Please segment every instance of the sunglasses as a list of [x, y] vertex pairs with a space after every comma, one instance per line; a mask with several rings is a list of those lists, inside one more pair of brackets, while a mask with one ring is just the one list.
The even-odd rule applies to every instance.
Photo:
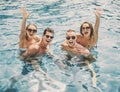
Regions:
[[67, 36], [66, 39], [68, 40], [72, 39], [73, 41], [75, 38], [75, 36]]
[[32, 29], [34, 30], [30, 29], [26, 29], [30, 32], [36, 33], [38, 31], [34, 29]]
[[54, 37], [53, 36], [45, 35], [47, 39], [48, 38], [53, 39]]
[[85, 30], [86, 29], [87, 30], [91, 28], [89, 27], [84, 27], [81, 29]]

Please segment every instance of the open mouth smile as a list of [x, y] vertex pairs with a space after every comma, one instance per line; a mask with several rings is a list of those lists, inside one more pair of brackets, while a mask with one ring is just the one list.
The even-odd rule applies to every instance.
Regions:
[[86, 34], [88, 34], [88, 32], [83, 33]]

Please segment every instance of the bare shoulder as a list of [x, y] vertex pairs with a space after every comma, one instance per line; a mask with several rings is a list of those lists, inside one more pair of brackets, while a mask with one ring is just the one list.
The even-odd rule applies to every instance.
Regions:
[[76, 33], [77, 38], [81, 38], [83, 36], [80, 34]]
[[79, 33], [76, 33], [76, 36], [83, 36]]
[[78, 33], [76, 33], [76, 36], [81, 35]]
[[40, 41], [40, 37], [36, 35], [34, 38], [38, 43]]
[[39, 45], [36, 43], [37, 44], [33, 44], [29, 46], [29, 49], [34, 50], [38, 50], [39, 49]]
[[67, 46], [67, 44], [65, 40], [61, 45], [62, 46]]

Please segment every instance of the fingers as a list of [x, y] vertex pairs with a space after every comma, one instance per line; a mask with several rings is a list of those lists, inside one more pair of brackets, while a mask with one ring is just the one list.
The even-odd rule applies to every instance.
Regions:
[[24, 7], [23, 7], [19, 10], [23, 13], [26, 12], [26, 8]]
[[21, 10], [21, 12], [23, 16], [23, 18], [28, 18], [29, 15], [25, 7], [22, 7]]
[[94, 12], [96, 16], [96, 17], [100, 17], [102, 15], [101, 8], [97, 8], [95, 12]]
[[97, 7], [96, 10], [101, 11], [102, 10], [101, 7]]

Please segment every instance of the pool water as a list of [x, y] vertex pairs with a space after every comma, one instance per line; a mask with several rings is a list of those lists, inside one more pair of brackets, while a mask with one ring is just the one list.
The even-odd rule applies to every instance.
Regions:
[[[0, 3], [0, 61], [0, 92], [120, 92], [120, 66], [119, 68], [120, 62], [120, 23], [120, 0], [84, 0], [83, 1], [79, 0], [35, 0], [33, 1], [29, 0], [25, 1], [21, 0], [1, 0]], [[18, 58], [19, 56], [19, 46], [18, 48], [19, 40], [19, 35], [20, 33], [22, 16], [20, 12], [20, 7], [26, 7], [31, 14], [28, 19], [26, 23], [35, 23], [38, 27], [38, 32], [37, 34], [41, 36], [43, 31], [46, 27], [50, 27], [54, 29], [55, 33], [55, 37], [52, 42], [51, 49], [56, 56], [60, 59], [65, 58], [62, 54], [60, 44], [65, 40], [65, 36], [66, 30], [71, 29], [75, 29], [79, 34], [79, 26], [85, 21], [91, 22], [93, 25], [95, 22], [95, 17], [94, 12], [97, 7], [102, 7], [102, 12], [101, 21], [99, 29], [99, 39], [97, 44], [97, 48], [93, 49], [92, 52], [95, 56], [97, 58], [95, 62], [91, 63], [91, 64], [95, 71], [97, 76], [97, 88], [92, 87], [91, 75], [89, 69], [85, 66], [79, 67], [81, 66], [72, 66], [67, 70], [61, 69], [54, 63], [52, 58], [50, 58], [46, 55], [42, 58], [42, 62], [40, 65], [43, 71], [44, 71], [49, 75], [52, 80], [47, 79], [43, 74], [34, 70], [30, 64], [26, 64]]]

